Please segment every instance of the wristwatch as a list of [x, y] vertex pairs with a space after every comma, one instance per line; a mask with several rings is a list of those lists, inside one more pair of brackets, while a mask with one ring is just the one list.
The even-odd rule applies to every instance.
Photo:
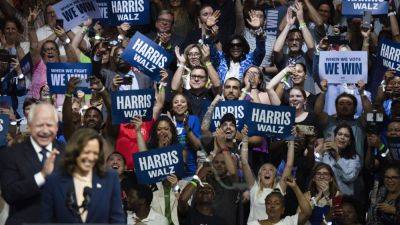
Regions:
[[68, 36], [64, 42], [65, 44], [69, 44], [71, 42], [70, 37], [69, 39]]

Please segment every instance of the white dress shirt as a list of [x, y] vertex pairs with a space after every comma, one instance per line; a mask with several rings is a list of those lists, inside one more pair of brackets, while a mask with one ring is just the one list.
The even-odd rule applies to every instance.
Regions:
[[[41, 153], [42, 147], [40, 147], [38, 143], [31, 137], [30, 136], [30, 140], [34, 149], [36, 152], [40, 162], [42, 162], [43, 158], [43, 156]], [[35, 178], [36, 183], [38, 186], [39, 187], [43, 186], [45, 182], [45, 179], [40, 171], [34, 175], [34, 180]], [[52, 143], [51, 143], [44, 148], [48, 150], [46, 155], [49, 157], [53, 147]]]
[[127, 225], [168, 225], [168, 221], [166, 217], [156, 212], [152, 209], [150, 207], [150, 211], [147, 217], [141, 220], [137, 217], [135, 213], [128, 211], [127, 216]]

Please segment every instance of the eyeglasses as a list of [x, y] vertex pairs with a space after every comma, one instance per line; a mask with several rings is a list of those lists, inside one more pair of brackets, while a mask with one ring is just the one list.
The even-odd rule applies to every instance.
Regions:
[[191, 76], [190, 74], [190, 78], [194, 80], [198, 79], [199, 80], [205, 80], [206, 78], [206, 76], [198, 75], [196, 75], [192, 74]]
[[388, 181], [392, 181], [399, 180], [400, 178], [400, 176], [384, 176], [384, 179]]
[[314, 174], [318, 177], [330, 177], [331, 176], [329, 172], [317, 172]]
[[199, 57], [201, 54], [197, 52], [192, 52], [194, 53], [188, 53], [188, 57]]

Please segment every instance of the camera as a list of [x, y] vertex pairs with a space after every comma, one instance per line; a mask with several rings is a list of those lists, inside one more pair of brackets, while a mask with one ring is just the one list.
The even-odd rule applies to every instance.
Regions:
[[366, 129], [367, 133], [377, 133], [375, 134], [381, 133], [381, 132], [383, 129], [383, 125], [384, 117], [383, 113], [378, 112], [376, 109], [373, 109], [371, 113], [367, 113], [366, 117], [367, 125]]

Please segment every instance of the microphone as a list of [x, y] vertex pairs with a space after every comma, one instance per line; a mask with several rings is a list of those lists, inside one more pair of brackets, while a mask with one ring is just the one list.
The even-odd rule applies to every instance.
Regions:
[[88, 205], [90, 204], [92, 192], [92, 188], [88, 187], [85, 187], [83, 193], [84, 201], [83, 201], [81, 206], [78, 208], [83, 208], [83, 211], [86, 211], [88, 209]]
[[72, 188], [67, 192], [66, 205], [68, 209], [69, 209], [76, 214], [80, 215], [79, 214], [78, 208], [75, 200], [75, 193], [73, 188]]

